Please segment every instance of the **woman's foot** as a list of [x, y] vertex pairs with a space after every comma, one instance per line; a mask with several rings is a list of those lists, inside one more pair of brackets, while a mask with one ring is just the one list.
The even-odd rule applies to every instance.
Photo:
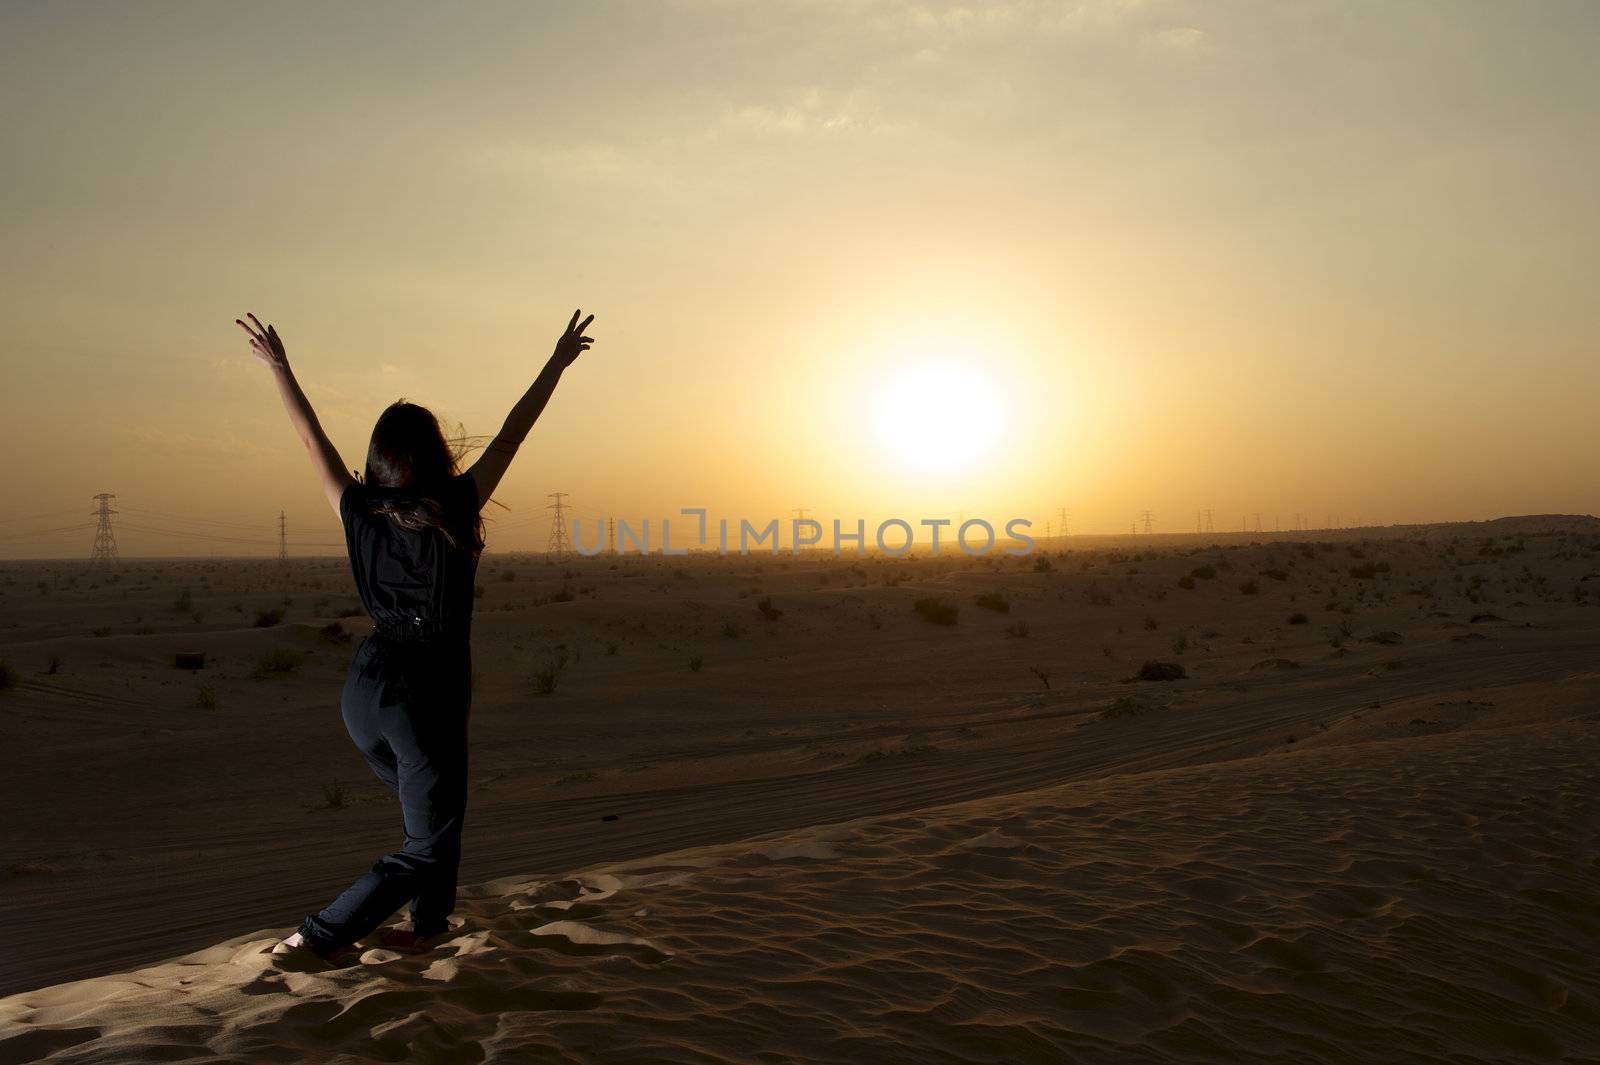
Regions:
[[270, 952], [275, 955], [284, 955], [299, 954], [303, 952], [310, 953], [310, 946], [301, 933], [297, 931], [290, 936], [275, 945]]
[[359, 952], [353, 944], [338, 948], [326, 956], [317, 954], [301, 932], [297, 931], [274, 945], [268, 953], [282, 959], [282, 964], [310, 965], [323, 964], [340, 964]]

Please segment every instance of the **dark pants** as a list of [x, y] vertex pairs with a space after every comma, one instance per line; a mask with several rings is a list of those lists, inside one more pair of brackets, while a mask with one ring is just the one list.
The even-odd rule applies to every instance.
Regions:
[[468, 722], [471, 700], [470, 643], [404, 641], [374, 633], [363, 640], [350, 667], [342, 695], [342, 714], [348, 733], [376, 775], [398, 793], [404, 817], [405, 840], [401, 849], [385, 856], [320, 913], [306, 917], [299, 930], [317, 954], [325, 956], [372, 933], [408, 901], [413, 930], [421, 936], [443, 930], [455, 905], [462, 827], [467, 795]]

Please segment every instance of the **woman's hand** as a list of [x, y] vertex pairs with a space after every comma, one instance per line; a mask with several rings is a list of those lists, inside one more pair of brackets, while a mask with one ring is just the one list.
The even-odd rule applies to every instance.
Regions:
[[564, 333], [557, 341], [551, 361], [563, 370], [570, 365], [593, 343], [592, 338], [583, 335], [584, 331], [593, 320], [594, 316], [590, 315], [579, 325], [578, 320], [580, 309], [575, 311]]
[[250, 346], [260, 360], [273, 369], [286, 369], [288, 364], [285, 348], [274, 327], [270, 325], [263, 327], [256, 317], [251, 313], [247, 315], [255, 325], [254, 330], [242, 320], [236, 318], [236, 322], [251, 336]]

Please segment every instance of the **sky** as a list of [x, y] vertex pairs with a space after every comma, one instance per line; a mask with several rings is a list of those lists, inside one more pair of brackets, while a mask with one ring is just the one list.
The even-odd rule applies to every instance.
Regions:
[[490, 551], [545, 548], [548, 492], [567, 492], [579, 518], [660, 519], [694, 506], [733, 520], [922, 518], [1032, 519], [1036, 536], [1067, 506], [1073, 532], [1127, 532], [1147, 509], [1157, 532], [1193, 532], [1204, 508], [1217, 528], [1381, 524], [1600, 511], [1596, 419], [1600, 156], [1600, 4], [1111, 1], [969, 4], [662, 2], [0, 5], [0, 445], [0, 558], [88, 557], [96, 492], [114, 492], [123, 555], [276, 554], [280, 510], [294, 554], [340, 554], [340, 529], [270, 379], [233, 320], [250, 311], [278, 328], [297, 377], [347, 466], [360, 467], [377, 413], [399, 397], [430, 406], [453, 432], [490, 437], [541, 367], [575, 307], [594, 314], [594, 345], [569, 371], [487, 509]]

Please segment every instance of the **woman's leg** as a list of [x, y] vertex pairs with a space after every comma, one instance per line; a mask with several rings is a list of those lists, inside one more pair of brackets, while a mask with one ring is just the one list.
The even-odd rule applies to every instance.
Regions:
[[385, 856], [318, 915], [307, 917], [299, 929], [315, 951], [324, 956], [371, 933], [410, 899], [414, 925], [421, 934], [444, 929], [446, 915], [453, 910], [466, 791], [466, 742], [464, 710], [459, 697], [439, 699], [439, 674], [427, 661], [378, 657], [359, 670], [360, 655], [346, 686], [346, 719], [355, 722], [351, 736], [382, 778], [383, 757], [369, 753], [378, 747], [369, 737], [375, 731], [395, 766], [395, 782], [404, 813], [406, 840], [402, 850]]
[[[382, 643], [370, 635], [360, 645], [352, 661], [341, 696], [341, 712], [350, 739], [376, 776], [393, 790], [399, 789], [398, 759], [385, 732], [384, 720], [395, 701], [404, 697], [405, 687], [391, 656], [385, 657]], [[364, 929], [373, 900], [372, 895], [382, 882], [379, 862], [318, 914], [307, 916], [297, 930], [317, 954], [325, 956], [371, 932], [382, 919]]]
[[401, 757], [401, 801], [406, 814], [407, 837], [406, 850], [431, 858], [431, 869], [411, 901], [410, 912], [414, 933], [428, 935], [448, 929], [448, 917], [455, 909], [468, 776], [468, 716], [470, 709], [470, 663], [449, 655], [437, 661], [430, 673], [434, 696], [417, 709], [428, 717], [413, 722], [414, 749], [404, 745]]

